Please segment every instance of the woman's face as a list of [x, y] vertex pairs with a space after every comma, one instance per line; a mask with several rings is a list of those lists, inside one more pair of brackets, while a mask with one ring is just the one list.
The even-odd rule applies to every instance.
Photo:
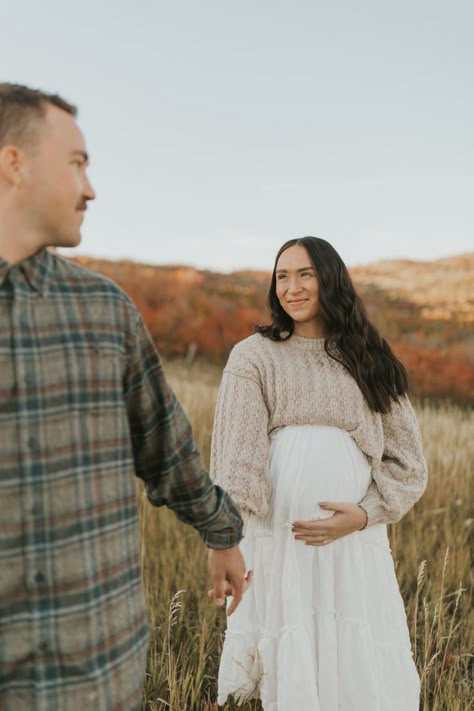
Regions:
[[[296, 245], [285, 250], [278, 260], [276, 267], [276, 289], [277, 297], [283, 309], [294, 321], [295, 325], [316, 321], [319, 310], [319, 285], [315, 269], [305, 247]], [[295, 333], [299, 330], [295, 328]]]

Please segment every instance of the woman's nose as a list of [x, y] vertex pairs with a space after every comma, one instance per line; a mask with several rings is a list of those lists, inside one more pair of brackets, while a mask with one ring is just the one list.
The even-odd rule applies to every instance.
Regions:
[[288, 289], [291, 293], [296, 293], [300, 291], [302, 287], [300, 281], [296, 278], [294, 278], [289, 280], [289, 284]]

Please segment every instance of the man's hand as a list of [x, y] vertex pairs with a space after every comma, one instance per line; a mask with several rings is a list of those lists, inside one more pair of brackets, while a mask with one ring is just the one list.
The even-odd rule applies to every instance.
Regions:
[[252, 577], [252, 570], [245, 576], [245, 563], [242, 555], [239, 546], [235, 546], [224, 550], [210, 549], [208, 555], [208, 565], [209, 571], [213, 580], [214, 587], [208, 593], [209, 597], [219, 606], [224, 604], [226, 595], [232, 595], [233, 599], [232, 603], [227, 611], [227, 615], [231, 615], [235, 610], [240, 602], [244, 593], [250, 585]]
[[335, 514], [329, 518], [319, 519], [311, 521], [297, 521], [293, 523], [292, 531], [295, 535], [295, 539], [303, 541], [308, 545], [317, 546], [322, 546], [327, 545], [337, 539], [350, 534], [365, 527], [367, 523], [367, 513], [358, 504], [343, 502], [327, 502], [319, 504], [324, 511], [335, 511]]

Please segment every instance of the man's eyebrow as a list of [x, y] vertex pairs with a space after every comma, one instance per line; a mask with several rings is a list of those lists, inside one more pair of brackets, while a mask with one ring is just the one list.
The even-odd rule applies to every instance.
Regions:
[[77, 149], [72, 151], [72, 155], [78, 155], [82, 157], [86, 163], [89, 163], [89, 156], [87, 152], [82, 150]]
[[[304, 267], [297, 270], [295, 271], [299, 272], [302, 272], [310, 270], [314, 270], [314, 267], [312, 266], [307, 266], [309, 267]], [[286, 273], [289, 271], [286, 269], [277, 269], [276, 271], [277, 275], [279, 273]]]

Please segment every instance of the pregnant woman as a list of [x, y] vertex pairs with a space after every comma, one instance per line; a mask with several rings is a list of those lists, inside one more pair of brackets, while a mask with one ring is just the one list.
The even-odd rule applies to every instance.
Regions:
[[277, 255], [269, 295], [272, 323], [240, 343], [231, 352], [220, 388], [213, 432], [211, 471], [214, 479], [229, 492], [240, 507], [245, 521], [245, 534], [241, 546], [248, 568], [254, 570], [253, 582], [236, 612], [229, 618], [219, 671], [219, 703], [224, 703], [230, 693], [238, 703], [260, 697], [264, 711], [417, 711], [419, 706], [419, 679], [413, 661], [404, 607], [398, 587], [385, 524], [400, 520], [426, 489], [427, 473], [419, 429], [408, 397], [406, 370], [371, 323], [343, 262], [329, 242], [311, 236], [285, 243]]

